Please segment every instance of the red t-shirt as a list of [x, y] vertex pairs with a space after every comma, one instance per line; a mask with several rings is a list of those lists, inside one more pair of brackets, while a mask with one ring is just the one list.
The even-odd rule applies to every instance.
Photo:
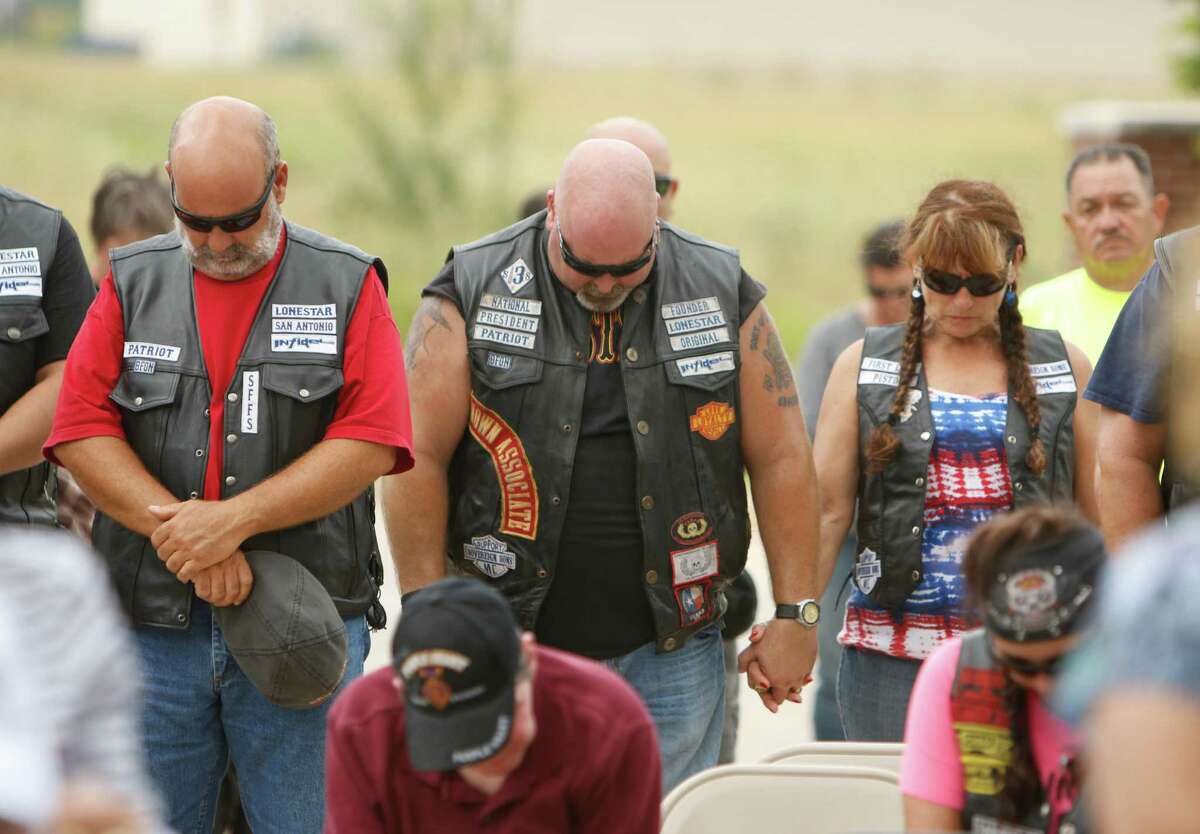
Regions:
[[505, 781], [497, 793], [489, 797], [470, 786], [455, 772], [414, 772], [405, 747], [405, 709], [391, 668], [380, 669], [354, 682], [335, 701], [327, 722], [325, 834], [470, 834], [485, 830], [494, 834], [657, 834], [659, 829], [660, 757], [653, 723], [638, 696], [620, 677], [596, 663], [539, 645], [534, 687], [535, 737], [521, 765]]
[[[338, 395], [338, 406], [324, 437], [354, 439], [395, 447], [397, 460], [389, 475], [405, 471], [413, 466], [411, 422], [401, 344], [381, 282], [372, 266], [346, 330], [343, 363], [344, 384]], [[52, 430], [43, 448], [46, 457], [57, 464], [53, 449], [59, 444], [96, 436], [125, 437], [119, 410], [109, 398], [122, 370], [124, 339], [123, 316], [110, 271], [105, 278], [68, 355]], [[209, 458], [207, 462], [203, 498], [219, 501], [224, 448], [222, 431], [225, 397], [258, 308], [274, 276], [287, 242], [283, 233], [272, 261], [251, 276], [237, 281], [220, 281], [195, 270], [196, 314], [203, 355], [211, 386]]]

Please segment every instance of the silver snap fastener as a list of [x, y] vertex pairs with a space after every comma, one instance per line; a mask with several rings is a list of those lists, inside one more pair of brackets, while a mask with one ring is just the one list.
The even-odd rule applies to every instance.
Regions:
[[572, 426], [569, 422], [562, 425], [562, 431], [565, 433], [570, 433], [572, 430]]
[[633, 347], [631, 347], [626, 350], [626, 354], [627, 358], [630, 362], [636, 362], [639, 355], [637, 349]]
[[658, 580], [658, 573], [654, 570], [648, 570], [645, 575], [646, 582], [649, 584], [656, 584]]
[[913, 570], [911, 575], [913, 581], [919, 581], [921, 577], [921, 574], [919, 570]]
[[920, 440], [926, 441], [931, 438], [931, 432], [925, 431], [920, 434]]
[[186, 615], [183, 613], [177, 613], [176, 618], [177, 622], [181, 623], [185, 623], [187, 619]]
[[918, 526], [913, 526], [911, 531], [914, 536], [920, 535], [922, 529]]
[[919, 477], [914, 480], [915, 485], [919, 487], [924, 485], [925, 481], [923, 477]]
[[649, 423], [645, 420], [639, 420], [636, 427], [638, 432], [643, 435], [647, 435], [650, 431], [650, 427]]
[[204, 416], [209, 417], [210, 415], [210, 410], [209, 408], [205, 408], [204, 412]]
[[16, 340], [20, 338], [22, 334], [22, 332], [19, 328], [15, 327], [11, 327], [6, 330], [8, 338], [12, 340]]
[[1014, 485], [1014, 489], [1019, 492], [1023, 490], [1023, 483], [1021, 482], [1016, 482]]
[[226, 438], [227, 443], [232, 444], [236, 443], [238, 439], [237, 434], [229, 433]]
[[143, 397], [139, 396], [135, 397], [134, 401], [135, 405], [139, 405], [139, 406], [143, 404]]
[[227, 395], [227, 400], [230, 402], [236, 402], [238, 399], [238, 395], [236, 392], [232, 392]]
[[577, 350], [575, 352], [575, 357], [577, 361], [582, 361], [584, 357], [583, 351]]
[[672, 651], [676, 646], [676, 642], [675, 638], [667, 638], [664, 642], [663, 646], [666, 651]]
[[647, 495], [642, 498], [640, 503], [642, 508], [645, 510], [649, 510], [653, 509], [654, 505], [654, 501], [651, 496]]
[[194, 499], [198, 498], [198, 492], [196, 491], [192, 491], [188, 494], [190, 499]]
[[227, 486], [231, 486], [235, 485], [237, 480], [235, 476], [230, 475], [225, 478], [225, 483]]
[[544, 568], [540, 568], [535, 572], [539, 578], [544, 578], [549, 574]]
[[300, 388], [298, 393], [301, 398], [306, 398], [310, 395], [310, 391], [306, 388]]
[[559, 506], [561, 503], [561, 498], [556, 495], [551, 498], [551, 502], [553, 506]]
[[204, 450], [202, 449], [196, 449], [195, 452], [195, 456], [199, 458], [204, 456]]
[[1015, 444], [1016, 440], [1015, 436], [1011, 435], [1009, 435], [1006, 439], [1007, 443], [1011, 444]]

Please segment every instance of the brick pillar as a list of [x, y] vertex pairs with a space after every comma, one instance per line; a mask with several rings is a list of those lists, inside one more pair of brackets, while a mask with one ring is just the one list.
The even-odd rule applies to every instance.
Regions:
[[1113, 102], [1082, 102], [1068, 108], [1062, 113], [1061, 124], [1072, 145], [1073, 153], [1092, 145], [1107, 142], [1126, 142], [1140, 145], [1151, 157], [1156, 188], [1170, 197], [1170, 207], [1166, 222], [1165, 233], [1200, 224], [1200, 102], [1182, 101], [1158, 102]]

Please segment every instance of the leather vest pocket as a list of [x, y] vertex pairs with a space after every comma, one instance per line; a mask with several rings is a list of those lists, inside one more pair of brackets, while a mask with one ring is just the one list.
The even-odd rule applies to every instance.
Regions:
[[505, 352], [501, 350], [487, 347], [471, 347], [469, 351], [472, 365], [472, 376], [491, 389], [498, 390], [539, 382], [542, 376], [544, 364], [543, 360], [528, 356]]
[[41, 306], [23, 305], [0, 305], [0, 341], [13, 344], [30, 340], [50, 332], [48, 322]]
[[731, 383], [736, 381], [738, 363], [737, 351], [729, 350], [698, 356], [668, 359], [663, 363], [669, 383], [707, 391], [715, 391]]
[[323, 365], [295, 365], [270, 364], [262, 366], [262, 388], [271, 393], [267, 406], [275, 448], [273, 466], [275, 471], [289, 464], [321, 440], [337, 406], [336, 392], [344, 385], [344, 377], [340, 368]]
[[120, 407], [126, 437], [130, 445], [142, 461], [151, 468], [159, 464], [162, 454], [170, 409], [162, 407], [175, 403], [181, 374], [173, 372], [158, 372], [146, 374], [125, 370], [121, 374], [109, 398]]

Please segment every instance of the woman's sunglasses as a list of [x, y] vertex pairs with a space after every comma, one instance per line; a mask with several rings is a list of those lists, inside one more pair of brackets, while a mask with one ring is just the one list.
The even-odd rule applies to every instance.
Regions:
[[227, 233], [236, 233], [244, 231], [258, 222], [271, 193], [276, 170], [271, 170], [263, 194], [254, 205], [243, 211], [221, 217], [207, 217], [191, 214], [180, 207], [176, 201], [174, 180], [171, 181], [171, 199], [174, 212], [182, 224], [195, 231], [206, 234], [211, 232], [215, 226]]
[[1006, 284], [1006, 277], [992, 273], [986, 273], [963, 276], [949, 272], [926, 268], [921, 270], [921, 279], [927, 288], [941, 294], [954, 295], [964, 286], [973, 297], [984, 297], [993, 295], [1003, 290]]
[[654, 244], [655, 238], [654, 233], [646, 245], [642, 255], [635, 259], [621, 264], [595, 264], [581, 259], [574, 255], [562, 234], [561, 229], [556, 220], [556, 228], [560, 245], [560, 252], [565, 263], [573, 270], [589, 277], [601, 277], [607, 274], [616, 279], [627, 276], [641, 269], [653, 258], [655, 250]]

